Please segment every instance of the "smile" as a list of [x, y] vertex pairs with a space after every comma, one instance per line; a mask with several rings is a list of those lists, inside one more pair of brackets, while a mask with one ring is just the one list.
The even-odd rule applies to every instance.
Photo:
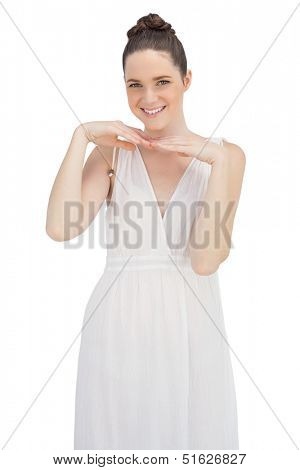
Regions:
[[162, 107], [151, 110], [149, 110], [142, 108], [141, 109], [144, 113], [145, 114], [149, 117], [154, 117], [158, 114], [162, 112], [166, 107], [167, 106], [162, 106]]

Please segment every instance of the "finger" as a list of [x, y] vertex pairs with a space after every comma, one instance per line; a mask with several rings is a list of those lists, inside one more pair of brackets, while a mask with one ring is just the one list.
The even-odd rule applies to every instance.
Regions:
[[127, 126], [117, 123], [113, 127], [119, 131], [118, 134], [119, 135], [130, 140], [131, 140], [136, 143], [140, 143], [142, 139], [141, 138], [136, 132], [130, 130]]
[[190, 140], [189, 136], [181, 135], [173, 135], [169, 136], [156, 137], [153, 139], [156, 139], [160, 141], [168, 141], [172, 142], [179, 141], [186, 143], [191, 143], [191, 138]]
[[152, 137], [152, 140], [155, 141], [162, 142], [160, 141], [164, 141], [168, 138], [164, 137]]
[[153, 140], [153, 142], [152, 142], [154, 146], [165, 145], [182, 145], [180, 146], [190, 147], [190, 144], [181, 140]]
[[142, 142], [142, 139], [131, 133], [123, 130], [124, 129], [118, 129], [117, 132], [117, 136], [120, 136], [135, 144], [138, 144]]
[[136, 146], [134, 143], [126, 141], [123, 141], [119, 139], [118, 138], [115, 144], [116, 147], [124, 148], [126, 150], [135, 150]]
[[187, 152], [187, 150], [188, 150], [186, 146], [180, 145], [169, 144], [161, 143], [157, 143], [156, 146], [159, 147], [163, 148], [167, 150], [181, 152]]
[[168, 143], [173, 144], [177, 143], [180, 144], [184, 144], [188, 145], [188, 143], [181, 137], [167, 137], [163, 138], [153, 138], [153, 142], [164, 143]]
[[151, 143], [152, 141], [152, 140], [150, 136], [146, 136], [141, 133], [140, 135], [143, 141], [143, 143]]
[[151, 140], [151, 137], [142, 130], [141, 129], [130, 126], [127, 126], [131, 129], [135, 131], [143, 138], [147, 140]]
[[174, 144], [166, 142], [161, 142], [155, 141], [154, 143], [153, 141], [153, 146], [158, 147], [166, 148], [172, 146], [174, 146]]
[[148, 136], [144, 133], [143, 132], [143, 131], [136, 130], [136, 131], [140, 137], [141, 141], [142, 144], [148, 147], [149, 147], [149, 143], [150, 145], [152, 141], [150, 136]]
[[127, 133], [127, 135], [131, 135], [135, 140], [136, 143], [139, 143], [146, 142], [146, 138], [145, 140], [142, 135], [141, 135], [135, 130], [131, 130], [133, 129], [129, 126], [120, 123], [118, 125], [123, 131]]
[[142, 134], [140, 135], [137, 131], [135, 135], [135, 133], [133, 134], [135, 137], [137, 133], [136, 142], [137, 143], [141, 144], [148, 147], [149, 147], [150, 142], [151, 143], [150, 139], [148, 140], [145, 139]]
[[173, 135], [169, 136], [161, 136], [153, 137], [153, 139], [162, 140], [169, 140], [174, 139], [183, 138], [183, 136], [176, 136]]

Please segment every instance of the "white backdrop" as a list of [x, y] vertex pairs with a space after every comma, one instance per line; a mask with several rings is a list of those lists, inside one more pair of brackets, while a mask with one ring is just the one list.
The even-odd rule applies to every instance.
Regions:
[[[188, 128], [202, 135], [222, 136], [242, 147], [247, 159], [243, 188], [233, 230], [233, 250], [219, 271], [223, 307], [232, 354], [239, 413], [240, 451], [248, 454], [245, 465], [252, 460], [251, 468], [260, 468], [262, 461], [290, 462], [290, 468], [296, 468], [300, 442], [299, 419], [299, 244], [300, 68], [300, 7], [293, 13], [298, 2], [290, 0], [283, 2], [222, 0], [190, 1], [115, 2], [51, 0], [47, 2], [10, 0], [0, 4], [1, 73], [0, 102], [2, 175], [1, 180], [1, 270], [2, 274], [1, 313], [1, 436], [2, 458], [8, 468], [16, 468], [16, 462], [25, 462], [33, 468], [52, 468], [51, 455], [73, 455], [73, 431], [76, 370], [82, 320], [86, 302], [104, 267], [106, 249], [96, 244], [104, 222], [101, 211], [87, 231], [75, 241], [73, 248], [48, 238], [45, 229], [47, 204], [54, 179], [67, 150], [73, 131], [80, 121], [119, 119], [129, 125], [144, 128], [128, 108], [121, 61], [122, 53], [127, 40], [126, 32], [140, 17], [152, 12], [160, 15], [173, 26], [184, 46], [193, 77], [192, 85], [185, 95], [184, 111]], [[89, 143], [87, 156], [94, 147]]]

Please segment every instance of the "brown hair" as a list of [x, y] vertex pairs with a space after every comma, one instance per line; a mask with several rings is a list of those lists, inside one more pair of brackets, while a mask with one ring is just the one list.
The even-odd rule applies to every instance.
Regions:
[[165, 51], [169, 53], [174, 65], [178, 67], [180, 71], [182, 79], [187, 74], [187, 62], [185, 52], [181, 42], [177, 37], [175, 31], [170, 23], [165, 22], [158, 14], [150, 13], [146, 16], [142, 16], [137, 22], [136, 25], [127, 31], [128, 41], [125, 47], [122, 58], [123, 72], [125, 71], [125, 64], [127, 56], [137, 51], [152, 49], [158, 51]]

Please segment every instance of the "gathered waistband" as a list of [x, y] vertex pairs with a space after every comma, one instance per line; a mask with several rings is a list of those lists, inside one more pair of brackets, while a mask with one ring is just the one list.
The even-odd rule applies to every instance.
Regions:
[[105, 270], [111, 271], [112, 270], [146, 270], [165, 269], [169, 270], [188, 269], [192, 269], [191, 264], [190, 257], [183, 255], [175, 255], [170, 253], [165, 255], [140, 255], [118, 256], [107, 256], [106, 261]]

